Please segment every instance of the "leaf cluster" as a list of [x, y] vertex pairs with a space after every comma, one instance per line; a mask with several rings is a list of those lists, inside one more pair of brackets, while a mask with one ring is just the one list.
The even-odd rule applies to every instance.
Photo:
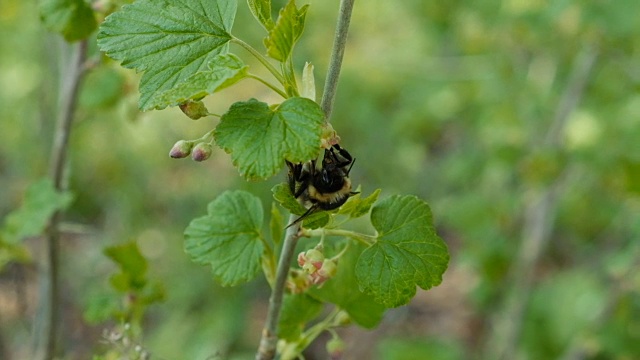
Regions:
[[[302, 34], [307, 6], [298, 8], [292, 0], [281, 11], [276, 22], [271, 19], [270, 1], [249, 1], [249, 6], [267, 32], [264, 43], [267, 56], [281, 64], [279, 71], [259, 51], [232, 35], [231, 31], [236, 12], [237, 1], [211, 1], [198, 0], [160, 1], [140, 0], [107, 17], [101, 26], [98, 35], [98, 45], [111, 58], [121, 61], [121, 65], [142, 72], [140, 84], [140, 106], [142, 110], [161, 109], [203, 99], [244, 79], [251, 78], [258, 80], [285, 98], [281, 104], [269, 104], [252, 99], [234, 103], [222, 117], [214, 133], [215, 143], [231, 155], [234, 164], [246, 179], [263, 179], [274, 175], [283, 166], [283, 158], [293, 162], [307, 161], [319, 155], [324, 116], [317, 103], [300, 97], [291, 60], [295, 44]], [[236, 43], [251, 53], [270, 71], [279, 84], [273, 84], [251, 73], [249, 67], [236, 55], [228, 51], [230, 43]]]
[[0, 269], [9, 262], [14, 261], [28, 261], [30, 256], [26, 248], [21, 245], [22, 241], [27, 238], [41, 235], [44, 233], [53, 214], [68, 207], [73, 199], [73, 195], [68, 192], [57, 192], [50, 179], [41, 179], [28, 187], [25, 193], [21, 206], [10, 213], [5, 217], [2, 226], [0, 226]]
[[[366, 198], [352, 197], [340, 211], [319, 213], [304, 221], [304, 227], [310, 224], [309, 229], [317, 226], [317, 230], [303, 230], [303, 234], [310, 236], [340, 236], [347, 239], [341, 241], [342, 246], [349, 246], [348, 251], [340, 257], [338, 274], [321, 288], [309, 292], [317, 300], [334, 303], [349, 313], [356, 322], [367, 327], [376, 326], [385, 308], [395, 307], [406, 304], [415, 294], [417, 286], [428, 289], [440, 283], [449, 258], [445, 243], [435, 233], [429, 208], [425, 202], [413, 196], [393, 196], [375, 203], [379, 190]], [[264, 223], [262, 205], [258, 198], [244, 191], [227, 191], [208, 205], [208, 215], [193, 220], [185, 231], [185, 250], [195, 262], [210, 265], [216, 280], [223, 285], [235, 285], [252, 279], [273, 253], [277, 239], [267, 240], [262, 228]], [[346, 221], [368, 214], [370, 209], [370, 221], [377, 231], [373, 236], [336, 228]], [[295, 213], [303, 210], [288, 191], [283, 190], [284, 183], [273, 188], [274, 198], [279, 204]], [[272, 233], [281, 225], [281, 221], [271, 221]], [[370, 303], [369, 308], [362, 304]]]
[[[314, 98], [314, 84], [311, 65], [304, 68], [302, 87], [298, 86], [292, 60], [295, 45], [302, 36], [308, 5], [297, 7], [294, 0], [288, 1], [274, 21], [271, 16], [271, 1], [248, 0], [249, 9], [266, 32], [263, 43], [266, 56], [232, 34], [237, 1], [174, 0], [139, 0], [108, 16], [98, 32], [98, 46], [110, 57], [121, 62], [122, 66], [142, 72], [140, 84], [140, 109], [147, 110], [198, 102], [198, 114], [186, 114], [195, 120], [205, 113], [200, 100], [245, 79], [254, 79], [265, 85], [283, 98], [282, 103], [270, 104], [254, 99], [237, 101], [221, 116], [218, 124], [209, 132], [218, 147], [230, 154], [234, 165], [246, 179], [264, 179], [277, 173], [287, 161], [300, 164], [318, 158], [322, 145], [337, 137]], [[341, 208], [328, 212], [316, 211], [303, 221], [300, 235], [320, 239], [316, 246], [319, 250], [325, 247], [338, 271], [321, 287], [306, 285], [286, 295], [279, 336], [296, 343], [291, 348], [292, 357], [303, 349], [319, 332], [342, 324], [340, 313], [366, 328], [377, 325], [386, 309], [407, 304], [415, 295], [417, 287], [428, 289], [440, 283], [449, 259], [446, 244], [436, 235], [429, 206], [415, 196], [394, 196], [378, 201], [380, 189], [365, 197], [355, 193]], [[277, 248], [283, 233], [283, 219], [276, 206], [272, 204], [271, 219], [266, 221], [261, 200], [245, 191], [225, 191], [209, 204], [206, 214], [191, 221], [185, 231], [184, 249], [194, 262], [210, 266], [214, 280], [225, 286], [233, 286], [252, 280], [262, 268], [269, 285], [274, 285], [278, 260]], [[239, 56], [230, 52], [230, 44], [239, 45], [257, 59], [275, 78], [275, 84], [255, 75]], [[271, 189], [276, 203], [293, 214], [301, 215], [307, 211], [293, 196], [285, 183]], [[123, 273], [112, 279], [117, 288], [136, 288], [140, 279], [131, 276], [137, 272], [122, 261]], [[361, 233], [345, 229], [344, 224], [369, 214], [373, 234]], [[325, 320], [304, 331], [306, 323], [318, 316], [324, 302], [336, 304], [336, 311]], [[288, 281], [295, 282], [293, 270]]]

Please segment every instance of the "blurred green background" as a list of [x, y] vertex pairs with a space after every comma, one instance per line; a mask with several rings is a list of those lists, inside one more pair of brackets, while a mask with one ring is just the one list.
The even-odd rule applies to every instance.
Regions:
[[[410, 305], [388, 311], [381, 325], [373, 331], [352, 327], [340, 332], [347, 343], [345, 359], [413, 360], [418, 359], [640, 359], [640, 25], [640, 2], [634, 0], [382, 1], [356, 1], [333, 121], [345, 147], [357, 158], [351, 177], [367, 194], [380, 187], [383, 195], [416, 194], [430, 203], [439, 232], [449, 246], [452, 259], [441, 286], [418, 294]], [[165, 284], [166, 300], [149, 308], [145, 323], [143, 345], [158, 359], [253, 359], [266, 309], [269, 290], [262, 278], [239, 288], [221, 288], [213, 283], [208, 269], [192, 264], [182, 250], [182, 232], [190, 220], [205, 213], [207, 203], [225, 189], [246, 189], [258, 195], [270, 206], [270, 187], [284, 179], [285, 173], [264, 182], [248, 183], [239, 177], [228, 156], [218, 149], [206, 163], [170, 159], [168, 153], [175, 140], [201, 137], [217, 120], [192, 121], [175, 109], [139, 113], [136, 108], [138, 75], [107, 60], [85, 78], [72, 136], [67, 177], [76, 199], [65, 217], [63, 248], [63, 325], [68, 359], [86, 359], [105, 350], [102, 332], [116, 324], [99, 320], [116, 295], [107, 284], [116, 267], [101, 253], [104, 247], [135, 238], [150, 265], [150, 278]], [[54, 125], [59, 68], [69, 60], [58, 36], [47, 33], [40, 25], [36, 1], [1, 0], [0, 13], [0, 217], [19, 206], [27, 185], [46, 175]], [[0, 348], [17, 359], [28, 358], [36, 298], [36, 264], [10, 264], [0, 275]], [[295, 59], [299, 70], [307, 60], [315, 65], [319, 94], [328, 62], [338, 1], [313, 1]], [[210, 111], [222, 114], [232, 102], [255, 97], [272, 103], [280, 100], [260, 84], [247, 80], [206, 100]], [[261, 45], [262, 31], [241, 0], [233, 33], [257, 47]], [[310, 347], [306, 359], [325, 359], [324, 338]], [[25, 241], [37, 260], [42, 239]]]

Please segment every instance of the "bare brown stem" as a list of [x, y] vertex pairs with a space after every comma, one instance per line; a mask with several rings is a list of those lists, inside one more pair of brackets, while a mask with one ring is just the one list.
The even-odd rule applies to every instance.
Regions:
[[[551, 236], [555, 219], [558, 195], [565, 184], [566, 174], [562, 174], [556, 181], [547, 188], [540, 191], [531, 191], [532, 195], [524, 211], [524, 223], [522, 231], [522, 242], [513, 269], [510, 290], [506, 295], [504, 309], [496, 318], [493, 323], [495, 329], [490, 340], [488, 354], [491, 358], [504, 359], [517, 359], [517, 346], [519, 342], [522, 326], [522, 321], [530, 293], [533, 286], [534, 274], [540, 257], [543, 253]], [[561, 140], [567, 120], [582, 98], [583, 92], [592, 73], [592, 69], [598, 53], [592, 48], [585, 48], [574, 60], [573, 68], [555, 111], [550, 128], [544, 138], [537, 145], [554, 149], [562, 146]]]
[[[36, 340], [34, 359], [50, 360], [56, 356], [56, 342], [58, 335], [60, 314], [59, 289], [60, 227], [61, 211], [56, 211], [50, 219], [47, 230], [45, 243], [46, 255], [41, 270], [41, 276], [40, 297], [38, 307], [38, 315], [41, 325], [36, 327], [34, 336]], [[57, 191], [65, 191], [64, 174], [70, 133], [77, 102], [79, 86], [84, 74], [88, 42], [82, 41], [75, 45], [69, 45], [65, 43], [63, 47], [72, 47], [73, 52], [72, 60], [60, 75], [59, 109], [57, 115], [57, 123], [51, 153], [49, 175]]]

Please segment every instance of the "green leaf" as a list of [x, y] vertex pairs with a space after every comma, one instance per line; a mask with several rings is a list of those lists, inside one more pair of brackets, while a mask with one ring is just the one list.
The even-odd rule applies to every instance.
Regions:
[[[291, 213], [297, 215], [302, 215], [307, 211], [293, 196], [287, 184], [281, 182], [272, 188], [273, 197], [277, 202]], [[303, 220], [303, 226], [309, 229], [313, 229], [325, 226], [329, 221], [329, 214], [324, 211], [316, 211]]]
[[39, 5], [40, 15], [45, 27], [51, 31], [59, 33], [64, 37], [66, 41], [71, 42], [87, 38], [97, 27], [97, 23], [94, 16], [93, 11], [88, 3], [83, 0], [41, 0]]
[[275, 26], [271, 16], [271, 0], [248, 0], [248, 5], [253, 15], [267, 31], [271, 30]]
[[[325, 302], [329, 302], [335, 304], [347, 312], [356, 323], [366, 328], [373, 328], [379, 324], [386, 309], [384, 306], [374, 301], [372, 297], [358, 290], [358, 283], [356, 277], [356, 263], [361, 253], [365, 250], [365, 246], [355, 242], [351, 242], [348, 249], [344, 255], [340, 257], [337, 266], [338, 271], [335, 276], [324, 283], [322, 287], [318, 288], [314, 287], [309, 290], [309, 294], [315, 298]], [[341, 249], [336, 246], [344, 246], [345, 242], [331, 242], [325, 246], [325, 253], [331, 250], [331, 255], [338, 253]]]
[[135, 241], [129, 241], [129, 242], [104, 248], [104, 254], [117, 264], [120, 268], [121, 272], [111, 276], [110, 281], [113, 287], [120, 292], [125, 292], [133, 290], [141, 290], [146, 284], [147, 261], [141, 253]]
[[88, 296], [86, 302], [88, 302], [84, 305], [84, 309], [83, 317], [89, 324], [96, 325], [108, 320], [119, 310], [121, 299], [119, 299], [114, 295], [107, 293], [93, 293]]
[[416, 293], [416, 285], [426, 290], [441, 283], [443, 274], [447, 267], [449, 258], [446, 244], [436, 234], [433, 226], [431, 213], [428, 204], [414, 196], [396, 196], [381, 201], [373, 207], [371, 214], [371, 222], [378, 232], [378, 237], [376, 243], [364, 251], [357, 262], [356, 273], [361, 290], [373, 296], [374, 300], [388, 307], [395, 307], [407, 304]]
[[277, 245], [282, 241], [283, 237], [283, 229], [285, 226], [283, 217], [281, 213], [275, 203], [272, 203], [271, 211], [270, 226], [270, 230], [272, 242]]
[[26, 263], [31, 261], [31, 256], [28, 250], [24, 245], [20, 244], [12, 244], [6, 243], [2, 237], [2, 234], [0, 234], [0, 273], [6, 265], [12, 262], [19, 262]]
[[312, 101], [316, 101], [316, 95], [315, 80], [313, 70], [314, 70], [314, 66], [308, 62], [306, 62], [302, 73], [302, 77], [301, 96], [311, 99]]
[[[367, 214], [373, 205], [377, 200], [382, 189], [376, 189], [372, 194], [362, 200], [360, 193], [359, 193], [350, 197], [344, 205], [340, 208], [339, 213], [340, 214], [348, 215], [352, 218], [357, 218]], [[355, 192], [360, 192], [359, 188]]]
[[188, 100], [199, 100], [206, 96], [236, 83], [247, 75], [247, 66], [236, 56], [232, 54], [227, 54], [223, 55], [217, 55], [209, 64], [209, 69], [197, 72], [171, 89], [165, 91], [158, 95], [157, 102], [167, 106], [174, 106], [183, 103]]
[[27, 237], [36, 236], [43, 233], [51, 217], [56, 211], [65, 209], [71, 202], [73, 197], [69, 192], [60, 193], [56, 191], [51, 181], [47, 179], [43, 179], [30, 185], [26, 191], [22, 206], [6, 216], [4, 224], [1, 230], [2, 233], [0, 237], [5, 242], [9, 244], [15, 244]]
[[231, 154], [233, 163], [239, 170], [242, 175], [249, 179], [264, 179], [277, 173], [284, 163], [284, 158], [295, 163], [309, 160], [318, 156], [320, 149], [321, 126], [324, 120], [324, 115], [318, 104], [306, 98], [294, 97], [286, 100], [273, 110], [265, 103], [252, 99], [246, 102], [235, 102], [223, 116], [220, 123], [215, 130], [214, 134], [217, 144], [227, 152]]
[[267, 50], [267, 54], [272, 58], [281, 62], [286, 61], [290, 56], [296, 43], [302, 34], [308, 5], [305, 5], [298, 9], [295, 4], [295, 0], [290, 0], [286, 6], [280, 10], [278, 19], [274, 27], [270, 29], [269, 34], [264, 41]]
[[230, 33], [236, 11], [236, 0], [139, 0], [132, 4], [123, 6], [121, 10], [108, 16], [100, 27], [98, 35], [98, 45], [106, 54], [114, 59], [122, 61], [122, 66], [144, 72], [140, 85], [141, 96], [139, 105], [142, 110], [161, 109], [168, 106], [160, 101], [159, 95], [177, 85], [199, 71], [207, 71], [209, 63], [215, 60], [217, 55], [228, 53], [228, 43], [232, 37]]
[[323, 304], [309, 296], [304, 294], [289, 294], [284, 297], [282, 310], [278, 325], [277, 333], [279, 338], [291, 341], [298, 339], [304, 330], [306, 324], [318, 316], [323, 308]]
[[208, 215], [193, 220], [185, 230], [185, 250], [194, 262], [204, 265], [211, 265], [214, 277], [222, 286], [232, 286], [252, 279], [260, 268], [262, 255], [264, 246], [260, 230], [263, 224], [263, 211], [261, 201], [250, 193], [243, 191], [226, 191], [208, 205]]

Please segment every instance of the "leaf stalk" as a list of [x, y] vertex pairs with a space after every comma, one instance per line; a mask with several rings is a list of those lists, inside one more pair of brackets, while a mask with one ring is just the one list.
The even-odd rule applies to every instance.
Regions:
[[371, 246], [375, 244], [376, 240], [376, 236], [363, 234], [348, 230], [338, 229], [330, 229], [321, 228], [312, 230], [304, 229], [302, 231], [302, 236], [315, 237], [322, 236], [342, 236], [350, 238], [360, 242], [367, 246]]
[[236, 37], [232, 37], [232, 41], [242, 47], [255, 57], [282, 85], [286, 87], [286, 83], [285, 79], [279, 71], [261, 54], [257, 50], [247, 43]]
[[247, 77], [251, 78], [260, 82], [277, 93], [285, 99], [289, 98], [288, 97], [286, 93], [278, 88], [274, 85], [257, 75], [248, 72]]

